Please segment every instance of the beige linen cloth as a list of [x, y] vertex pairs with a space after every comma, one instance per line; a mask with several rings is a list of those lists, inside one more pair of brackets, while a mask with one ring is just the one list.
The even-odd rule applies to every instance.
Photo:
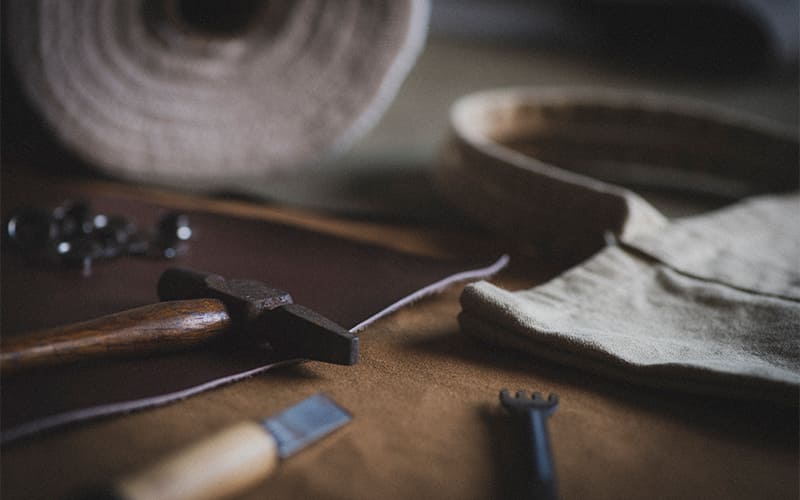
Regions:
[[[454, 143], [438, 173], [439, 184], [449, 199], [488, 224], [535, 242], [546, 242], [555, 249], [596, 244], [605, 232], [606, 247], [582, 264], [544, 284], [528, 290], [506, 291], [484, 281], [467, 287], [462, 296], [461, 326], [465, 333], [552, 360], [639, 384], [735, 397], [756, 398], [797, 405], [800, 382], [800, 199], [796, 192], [748, 198], [721, 211], [669, 221], [632, 191], [582, 175], [588, 173], [635, 180], [643, 171], [664, 184], [682, 184], [728, 196], [746, 194], [748, 186], [756, 191], [797, 188], [798, 148], [795, 134], [754, 119], [691, 103], [649, 95], [515, 90], [469, 95], [453, 108]], [[554, 166], [562, 158], [569, 171]]]

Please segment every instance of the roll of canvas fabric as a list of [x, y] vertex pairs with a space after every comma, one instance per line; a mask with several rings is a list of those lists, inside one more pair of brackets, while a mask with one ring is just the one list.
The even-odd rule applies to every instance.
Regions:
[[15, 72], [29, 100], [58, 139], [76, 154], [105, 173], [131, 180], [198, 188], [227, 188], [230, 179], [244, 180], [296, 168], [348, 147], [374, 124], [391, 101], [424, 43], [429, 7], [426, 0], [346, 1], [304, 0], [293, 1], [241, 0], [224, 2], [176, 0], [107, 1], [103, 0], [10, 0], [7, 11], [8, 44]]

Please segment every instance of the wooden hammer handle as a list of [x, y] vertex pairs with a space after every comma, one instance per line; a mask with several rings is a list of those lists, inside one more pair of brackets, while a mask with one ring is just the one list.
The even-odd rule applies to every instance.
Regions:
[[193, 300], [162, 302], [79, 323], [3, 339], [0, 345], [0, 371], [5, 374], [45, 365], [61, 364], [96, 358], [136, 354], [142, 354], [177, 350], [207, 342], [227, 330], [231, 321], [223, 303], [215, 299], [198, 299]]

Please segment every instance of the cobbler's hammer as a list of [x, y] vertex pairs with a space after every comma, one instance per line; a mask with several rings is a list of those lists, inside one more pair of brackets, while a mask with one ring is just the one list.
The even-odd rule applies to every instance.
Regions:
[[68, 363], [95, 358], [106, 358], [110, 356], [129, 356], [185, 349], [227, 336], [233, 341], [254, 345], [269, 343], [274, 350], [289, 358], [301, 358], [346, 365], [356, 364], [358, 355], [358, 338], [336, 323], [309, 309], [294, 303], [288, 293], [254, 280], [228, 279], [218, 275], [171, 267], [163, 273], [158, 284], [158, 295], [162, 302], [75, 324], [37, 332], [9, 337], [0, 343], [0, 369], [5, 374], [39, 366]]

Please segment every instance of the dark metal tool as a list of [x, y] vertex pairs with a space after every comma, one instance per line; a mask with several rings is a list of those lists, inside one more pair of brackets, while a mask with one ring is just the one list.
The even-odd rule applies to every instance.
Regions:
[[523, 391], [519, 391], [513, 397], [506, 388], [500, 392], [500, 399], [503, 406], [509, 411], [523, 420], [526, 430], [526, 444], [529, 448], [530, 470], [526, 485], [529, 498], [539, 500], [553, 500], [557, 498], [557, 487], [555, 471], [547, 428], [547, 419], [556, 409], [559, 401], [557, 394], [551, 393], [546, 401], [541, 393], [535, 392], [530, 397]]
[[67, 200], [51, 211], [38, 207], [19, 207], [4, 221], [3, 240], [24, 256], [26, 260], [43, 264], [60, 264], [73, 267], [82, 267], [85, 276], [91, 275], [92, 263], [99, 258], [105, 260], [124, 255], [154, 258], [173, 259], [185, 251], [193, 233], [187, 215], [173, 212], [163, 215], [155, 227], [147, 231], [140, 230], [131, 218], [121, 215], [113, 215], [95, 212], [87, 201]]
[[358, 338], [336, 323], [309, 309], [294, 303], [288, 293], [254, 280], [227, 279], [218, 275], [172, 267], [163, 273], [158, 284], [159, 297], [163, 302], [67, 326], [2, 339], [0, 346], [0, 370], [7, 373], [44, 365], [60, 364], [88, 359], [122, 355], [128, 356], [184, 349], [221, 338], [252, 345], [269, 343], [272, 348], [286, 356], [347, 365], [356, 364], [358, 355]]
[[209, 438], [180, 451], [141, 471], [118, 481], [112, 486], [76, 496], [83, 500], [143, 500], [148, 499], [177, 500], [226, 498], [244, 492], [265, 479], [274, 469], [280, 459], [285, 459], [351, 421], [351, 415], [323, 394], [317, 394], [261, 422], [245, 422], [223, 430]]

